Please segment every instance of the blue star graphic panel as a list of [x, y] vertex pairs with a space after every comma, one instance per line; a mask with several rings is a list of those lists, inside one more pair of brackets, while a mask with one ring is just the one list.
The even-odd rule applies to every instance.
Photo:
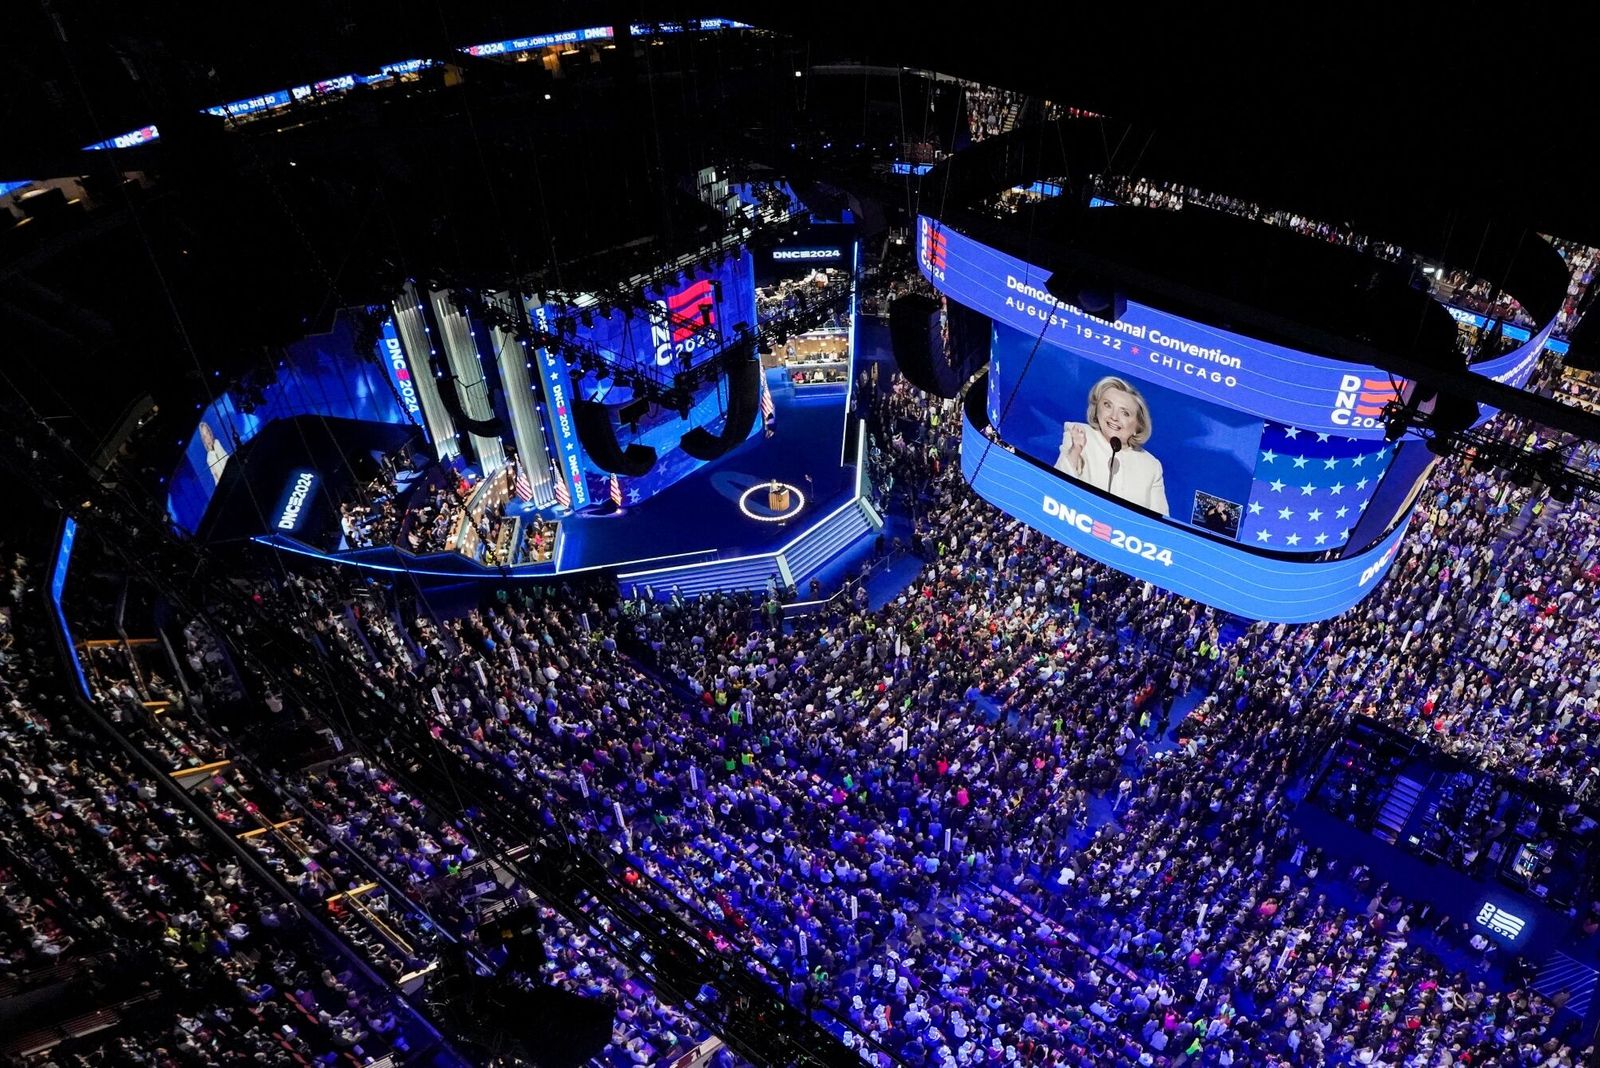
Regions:
[[1363, 440], [1268, 422], [1264, 426], [1250, 493], [1237, 540], [1244, 544], [1280, 550], [1314, 552], [1342, 547], [1371, 498], [1394, 453], [1392, 443]]

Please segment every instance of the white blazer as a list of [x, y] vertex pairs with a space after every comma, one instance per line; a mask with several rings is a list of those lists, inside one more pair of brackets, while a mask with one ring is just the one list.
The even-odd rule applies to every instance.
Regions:
[[209, 471], [213, 475], [214, 482], [219, 483], [224, 469], [230, 457], [220, 440], [214, 439], [211, 446], [207, 451], [206, 456]]
[[[1062, 472], [1139, 506], [1167, 516], [1169, 511], [1165, 492], [1162, 466], [1154, 456], [1140, 449], [1125, 446], [1115, 457], [1115, 469], [1111, 467], [1113, 455], [1110, 446], [1100, 431], [1083, 422], [1064, 424], [1062, 443], [1054, 467]], [[1072, 470], [1068, 456], [1072, 446], [1071, 430], [1075, 427], [1081, 428], [1085, 433], [1081, 470]]]

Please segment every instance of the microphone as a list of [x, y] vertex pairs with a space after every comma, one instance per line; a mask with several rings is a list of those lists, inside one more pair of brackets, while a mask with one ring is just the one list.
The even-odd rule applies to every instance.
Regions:
[[1122, 438], [1113, 436], [1108, 439], [1112, 454], [1108, 467], [1107, 491], [1110, 492], [1112, 480], [1116, 471], [1117, 464], [1116, 457], [1123, 447]]

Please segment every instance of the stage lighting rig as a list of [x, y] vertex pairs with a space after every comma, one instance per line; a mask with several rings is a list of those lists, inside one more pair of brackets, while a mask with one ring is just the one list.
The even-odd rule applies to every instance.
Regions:
[[1563, 502], [1570, 502], [1579, 492], [1600, 500], [1600, 475], [1575, 460], [1574, 449], [1581, 439], [1569, 438], [1565, 445], [1549, 444], [1541, 447], [1524, 444], [1526, 435], [1521, 433], [1510, 437], [1497, 436], [1480, 427], [1441, 430], [1424, 417], [1411, 426], [1415, 434], [1425, 440], [1430, 451], [1442, 458], [1469, 456], [1472, 469], [1481, 472], [1501, 470], [1514, 485], [1525, 488], [1538, 481], [1548, 487], [1553, 498]]

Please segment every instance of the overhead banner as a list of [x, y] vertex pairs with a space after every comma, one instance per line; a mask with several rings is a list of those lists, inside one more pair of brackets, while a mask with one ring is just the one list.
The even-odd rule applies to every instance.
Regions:
[[516, 38], [470, 46], [464, 49], [465, 53], [478, 57], [513, 54], [549, 47], [600, 40], [611, 40], [615, 34], [612, 26], [601, 26]]
[[[585, 475], [585, 456], [577, 434], [572, 407], [572, 376], [567, 359], [559, 351], [546, 347], [537, 347], [535, 351], [546, 398], [545, 414], [548, 431], [561, 472], [570, 489], [572, 509], [580, 509], [590, 504]], [[530, 302], [529, 310], [540, 333], [548, 333], [550, 328], [547, 306], [541, 302]]]
[[[1212, 327], [1132, 301], [1118, 320], [1103, 319], [1059, 302], [1046, 288], [1051, 272], [987, 246], [925, 215], [919, 218], [918, 259], [923, 275], [947, 297], [1049, 344], [1188, 395], [1306, 430], [1369, 439], [1384, 438], [1383, 406], [1397, 399], [1405, 383], [1379, 368], [1333, 360]], [[1526, 382], [1553, 323], [1508, 355], [1473, 366], [1474, 371], [1518, 388]]]
[[392, 316], [385, 319], [382, 325], [378, 344], [379, 356], [387, 370], [399, 401], [408, 418], [421, 429], [425, 440], [431, 441], [417, 390], [395, 321]]

